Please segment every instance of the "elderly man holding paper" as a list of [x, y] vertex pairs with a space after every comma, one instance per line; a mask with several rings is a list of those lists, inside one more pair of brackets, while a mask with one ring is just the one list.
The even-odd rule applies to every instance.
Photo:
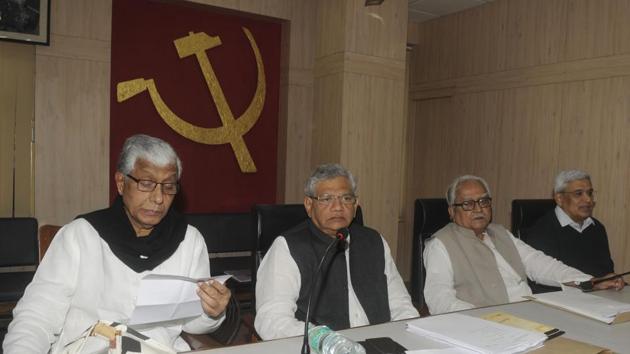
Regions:
[[[533, 293], [526, 282], [528, 277], [539, 283], [554, 286], [575, 286], [581, 282], [586, 282], [595, 280], [592, 276], [570, 267], [540, 251], [534, 249], [515, 237], [501, 225], [491, 223], [492, 217], [492, 198], [487, 183], [480, 177], [467, 175], [456, 178], [449, 187], [447, 193], [448, 209], [452, 222], [437, 232], [427, 243], [424, 253], [424, 262], [427, 270], [424, 293], [430, 312], [434, 314], [518, 301]], [[623, 288], [624, 282], [620, 279], [613, 279], [594, 284], [595, 289]]]
[[[170, 207], [179, 188], [178, 182], [181, 175], [181, 161], [171, 146], [163, 140], [145, 135], [134, 135], [125, 141], [114, 177], [119, 196], [109, 208], [82, 215], [62, 228], [54, 239], [25, 294], [14, 309], [14, 318], [9, 327], [3, 346], [4, 354], [61, 353], [66, 346], [99, 320], [128, 323], [136, 305], [138, 290], [143, 278], [149, 274], [166, 274], [183, 276], [196, 279], [209, 277], [209, 258], [204, 239], [197, 229], [187, 224], [185, 217]], [[204, 313], [198, 316], [161, 323], [146, 324], [136, 329], [153, 340], [179, 351], [190, 350], [188, 346], [179, 336], [182, 330], [192, 333], [207, 333], [217, 328], [224, 319], [224, 312], [231, 292], [219, 282], [199, 282], [197, 291]], [[103, 341], [93, 346], [104, 346], [91, 351], [106, 350], [109, 342]]]

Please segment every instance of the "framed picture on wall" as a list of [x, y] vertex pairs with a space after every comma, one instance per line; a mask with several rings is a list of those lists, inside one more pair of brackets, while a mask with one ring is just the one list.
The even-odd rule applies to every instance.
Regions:
[[5, 40], [23, 42], [44, 45], [49, 45], [49, 39], [50, 0], [0, 0], [0, 39]]

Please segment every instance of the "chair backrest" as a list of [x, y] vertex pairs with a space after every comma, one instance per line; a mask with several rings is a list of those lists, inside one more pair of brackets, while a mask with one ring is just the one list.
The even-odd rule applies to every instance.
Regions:
[[57, 225], [51, 225], [47, 224], [39, 227], [38, 243], [38, 247], [39, 263], [42, 260], [54, 237], [61, 227]]
[[516, 237], [521, 238], [524, 242], [528, 241], [522, 238], [523, 234], [522, 231], [533, 226], [536, 222], [540, 218], [556, 206], [554, 199], [516, 199], [512, 201], [511, 226], [511, 231]]
[[[255, 216], [256, 240], [255, 250], [258, 265], [277, 236], [297, 225], [308, 218], [306, 211], [303, 204], [260, 204], [254, 206], [253, 213]], [[358, 206], [353, 222], [363, 226], [362, 208]]]
[[[255, 261], [254, 272], [252, 275], [252, 280], [255, 292], [256, 272], [260, 263], [276, 237], [307, 219], [308, 215], [303, 204], [259, 204], [254, 206], [252, 212], [254, 219], [256, 242], [254, 251], [255, 253]], [[363, 219], [361, 207], [358, 205], [353, 222], [363, 226]]]
[[38, 224], [36, 219], [31, 217], [20, 217], [16, 218], [0, 218], [0, 267], [27, 266], [38, 264]]
[[251, 213], [194, 213], [196, 214], [186, 214], [188, 222], [199, 230], [205, 239], [210, 258], [211, 270], [212, 275], [217, 275], [222, 274], [226, 271], [241, 270], [251, 270], [253, 265], [252, 252], [255, 240], [252, 228], [253, 224]]
[[34, 275], [36, 267], [38, 264], [38, 227], [36, 218], [25, 217], [27, 218], [0, 218], [0, 302], [15, 302], [21, 298], [26, 287], [31, 281]]
[[414, 205], [414, 220], [413, 235], [412, 262], [412, 279], [411, 294], [412, 300], [421, 310], [424, 305], [424, 300], [423, 291], [425, 278], [425, 274], [422, 256], [424, 245], [424, 241], [429, 238], [437, 231], [446, 225], [450, 222], [450, 217], [448, 213], [448, 205], [445, 198], [430, 198], [426, 199], [416, 199]]

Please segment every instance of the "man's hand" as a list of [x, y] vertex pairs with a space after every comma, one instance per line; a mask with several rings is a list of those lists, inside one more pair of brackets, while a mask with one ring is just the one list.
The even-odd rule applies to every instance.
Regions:
[[202, 282], [198, 284], [197, 295], [200, 297], [203, 310], [209, 316], [215, 318], [219, 317], [225, 310], [231, 296], [231, 291], [226, 287], [217, 281], [211, 280], [208, 282]]
[[[597, 290], [610, 289], [614, 289], [618, 291], [624, 288], [625, 284], [625, 282], [622, 277], [618, 277], [618, 278], [613, 279], [594, 284], [594, 289]], [[591, 279], [592, 282], [596, 282], [597, 280], [611, 277], [616, 275], [613, 272], [602, 277], [596, 278]]]

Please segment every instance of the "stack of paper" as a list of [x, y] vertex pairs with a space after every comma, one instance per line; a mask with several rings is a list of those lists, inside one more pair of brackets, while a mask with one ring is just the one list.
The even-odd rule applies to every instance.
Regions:
[[544, 333], [547, 337], [547, 339], [551, 339], [561, 335], [565, 333], [565, 332], [557, 328], [546, 325], [532, 321], [520, 318], [505, 312], [498, 311], [493, 313], [487, 314], [481, 317], [482, 318], [491, 321], [514, 327], [526, 330]]
[[538, 294], [528, 297], [535, 301], [565, 310], [607, 323], [617, 323], [630, 320], [630, 304], [608, 299], [602, 297], [575, 291], [561, 291], [557, 292]]
[[532, 332], [461, 314], [455, 313], [428, 317], [415, 320], [407, 323], [407, 329], [416, 334], [476, 353], [504, 354], [524, 352], [540, 347], [547, 338], [543, 333]]

